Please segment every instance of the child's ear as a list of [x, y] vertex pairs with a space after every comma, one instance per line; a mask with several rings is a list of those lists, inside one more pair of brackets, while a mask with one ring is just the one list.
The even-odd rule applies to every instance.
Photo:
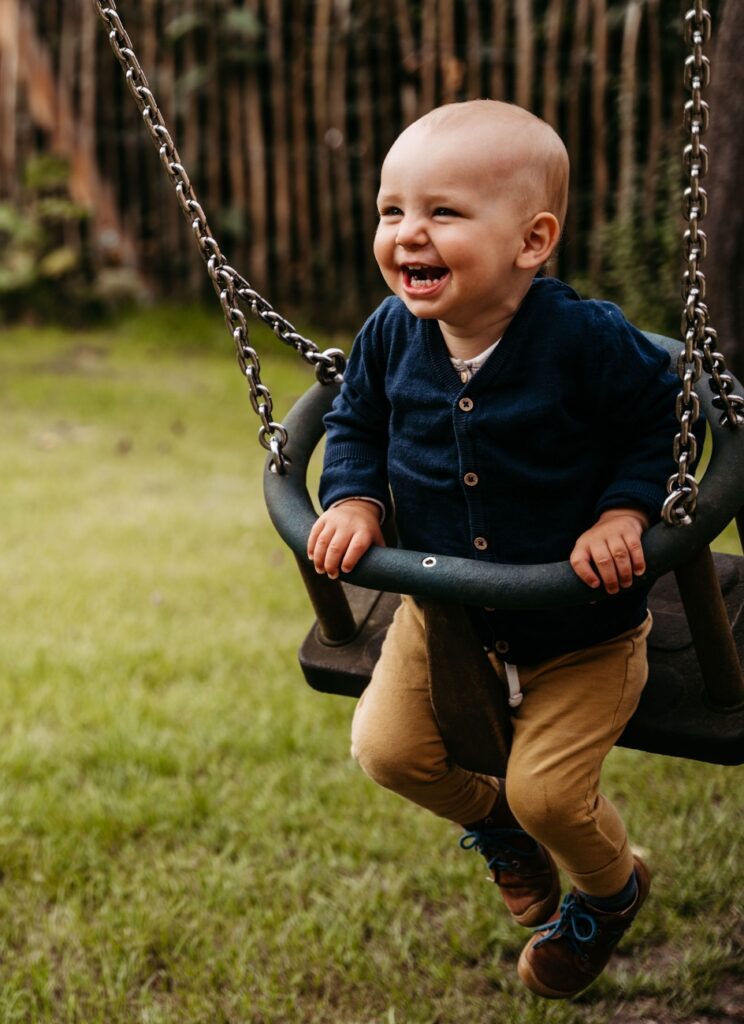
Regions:
[[522, 269], [536, 269], [548, 260], [559, 239], [560, 233], [560, 225], [556, 217], [550, 212], [544, 211], [535, 215], [525, 229], [522, 247], [515, 261], [516, 266]]

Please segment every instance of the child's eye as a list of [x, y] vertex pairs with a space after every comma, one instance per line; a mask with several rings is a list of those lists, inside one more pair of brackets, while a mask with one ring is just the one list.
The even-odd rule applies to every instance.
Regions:
[[388, 206], [381, 208], [378, 212], [378, 218], [389, 217], [397, 217], [402, 216], [402, 211], [399, 207], [393, 206]]
[[457, 212], [454, 209], [442, 206], [435, 208], [434, 212], [434, 216], [439, 217], [455, 217], [459, 216]]

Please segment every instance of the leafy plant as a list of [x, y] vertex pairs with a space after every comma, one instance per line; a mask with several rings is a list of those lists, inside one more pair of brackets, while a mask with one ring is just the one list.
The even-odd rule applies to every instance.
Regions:
[[25, 166], [20, 198], [16, 203], [0, 202], [0, 315], [4, 319], [16, 319], [20, 317], [69, 319], [70, 310], [90, 311], [93, 294], [92, 284], [94, 275], [87, 244], [88, 211], [72, 200], [69, 191], [69, 167], [66, 160], [56, 155], [42, 154], [31, 158]]
[[669, 158], [662, 171], [650, 215], [643, 205], [644, 198], [642, 188], [637, 191], [631, 216], [626, 219], [615, 219], [607, 224], [596, 241], [601, 253], [602, 271], [598, 279], [579, 283], [581, 292], [611, 300], [620, 305], [628, 318], [642, 328], [673, 336], [677, 335], [682, 303], [680, 296], [682, 234], [684, 227], [675, 198], [681, 191], [678, 181], [678, 160]]

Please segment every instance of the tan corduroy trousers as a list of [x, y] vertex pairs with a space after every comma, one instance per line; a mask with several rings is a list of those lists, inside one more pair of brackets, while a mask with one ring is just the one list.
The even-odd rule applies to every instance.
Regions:
[[[513, 711], [513, 741], [506, 777], [507, 801], [522, 827], [546, 846], [576, 886], [593, 896], [609, 896], [623, 888], [634, 866], [625, 828], [614, 805], [599, 792], [601, 765], [637, 706], [647, 676], [646, 639], [651, 627], [650, 616], [641, 626], [599, 645], [518, 669], [524, 701]], [[499, 785], [495, 778], [466, 771], [450, 761], [434, 717], [429, 696], [422, 612], [412, 599], [404, 598], [389, 630], [370, 684], [357, 705], [352, 728], [352, 753], [373, 781], [460, 825], [477, 822], [490, 814]], [[494, 655], [489, 655], [498, 678], [506, 685], [505, 665]]]

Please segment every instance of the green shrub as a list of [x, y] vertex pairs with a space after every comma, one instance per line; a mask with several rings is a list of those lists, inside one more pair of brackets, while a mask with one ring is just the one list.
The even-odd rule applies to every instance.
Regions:
[[21, 193], [18, 201], [0, 203], [0, 318], [7, 321], [19, 319], [69, 321], [89, 316], [98, 304], [95, 293], [95, 273], [88, 246], [89, 211], [73, 201], [69, 191], [69, 167], [65, 158], [41, 153], [31, 158], [25, 166]]

